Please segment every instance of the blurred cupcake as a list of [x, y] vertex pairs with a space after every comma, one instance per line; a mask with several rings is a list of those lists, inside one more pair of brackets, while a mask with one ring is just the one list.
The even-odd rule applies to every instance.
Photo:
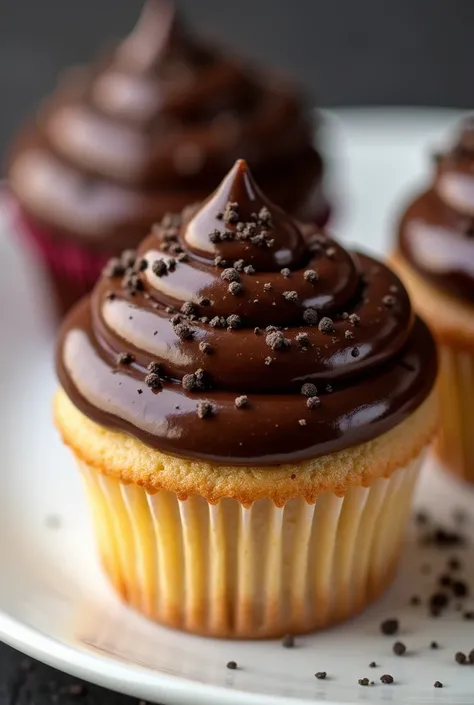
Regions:
[[208, 636], [257, 638], [310, 631], [340, 621], [360, 611], [386, 588], [395, 573], [418, 467], [436, 426], [432, 391], [436, 370], [434, 342], [426, 326], [412, 313], [408, 296], [394, 273], [368, 256], [349, 253], [312, 225], [302, 225], [266, 199], [255, 184], [245, 162], [239, 161], [209, 200], [155, 227], [139, 248], [136, 259], [113, 260], [90, 297], [85, 298], [64, 321], [58, 348], [58, 369], [61, 386], [55, 401], [55, 418], [62, 437], [74, 453], [86, 483], [103, 567], [126, 603], [162, 623]]
[[324, 222], [329, 212], [321, 190], [322, 160], [313, 147], [314, 127], [293, 88], [221, 53], [217, 48], [193, 37], [178, 21], [171, 0], [148, 0], [134, 31], [114, 51], [91, 67], [69, 72], [42, 107], [35, 121], [24, 128], [12, 147], [9, 163], [9, 177], [22, 232], [26, 234], [49, 270], [62, 310], [91, 288], [108, 258], [126, 248], [135, 248], [153, 223], [169, 212], [178, 212], [187, 204], [203, 200], [223, 177], [238, 156], [244, 155], [273, 199], [292, 212], [316, 222]]
[[398, 249], [391, 260], [406, 284], [417, 309], [431, 327], [439, 345], [440, 372], [439, 387], [441, 397], [440, 410], [440, 430], [438, 448], [442, 461], [449, 470], [470, 482], [474, 482], [474, 436], [472, 432], [472, 419], [474, 415], [474, 123], [471, 119], [462, 125], [454, 146], [444, 153], [437, 156], [433, 181], [427, 190], [415, 198], [405, 211], [399, 229]]

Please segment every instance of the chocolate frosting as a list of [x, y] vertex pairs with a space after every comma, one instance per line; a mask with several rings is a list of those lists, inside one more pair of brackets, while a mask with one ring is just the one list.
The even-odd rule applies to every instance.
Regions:
[[410, 204], [402, 217], [399, 232], [400, 249], [408, 261], [421, 273], [436, 285], [460, 298], [474, 303], [474, 119], [463, 122], [455, 144], [447, 152], [436, 155], [436, 165], [433, 182], [430, 187]]
[[371, 439], [401, 422], [423, 401], [432, 388], [437, 367], [433, 339], [422, 321], [413, 315], [407, 293], [394, 273], [368, 256], [348, 252], [313, 225], [303, 225], [269, 202], [254, 182], [246, 163], [238, 161], [214, 194], [200, 206], [187, 209], [180, 217], [167, 216], [141, 244], [137, 253], [128, 251], [110, 262], [91, 296], [83, 300], [66, 318], [60, 334], [57, 359], [60, 382], [73, 403], [87, 416], [106, 427], [123, 430], [153, 447], [175, 455], [235, 465], [273, 465], [326, 454]]
[[255, 70], [221, 54], [216, 48], [194, 38], [179, 21], [171, 0], [148, 0], [135, 29], [118, 47], [92, 67], [76, 70], [62, 81], [53, 95], [45, 103], [34, 125], [26, 126], [14, 145], [9, 172], [12, 187], [27, 214], [64, 237], [86, 239], [92, 247], [119, 250], [142, 239], [152, 222], [161, 219], [166, 212], [178, 212], [189, 203], [202, 201], [226, 173], [237, 157], [244, 155], [273, 199], [289, 210], [313, 219], [325, 216], [327, 208], [321, 193], [322, 161], [312, 144], [314, 128], [306, 115], [298, 96], [284, 83], [269, 76], [258, 76]]

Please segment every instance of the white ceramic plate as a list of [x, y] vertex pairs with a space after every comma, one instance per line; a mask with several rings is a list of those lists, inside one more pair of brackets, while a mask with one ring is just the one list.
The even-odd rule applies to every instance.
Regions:
[[[412, 593], [429, 594], [435, 577], [420, 574], [420, 563], [426, 560], [413, 540], [408, 539], [404, 565], [392, 590], [384, 599], [358, 619], [324, 633], [297, 640], [297, 649], [283, 649], [279, 642], [250, 643], [206, 640], [156, 627], [122, 606], [110, 591], [96, 563], [90, 526], [79, 479], [68, 453], [61, 445], [50, 420], [50, 402], [55, 384], [52, 360], [52, 331], [37, 296], [37, 278], [26, 255], [5, 231], [0, 238], [0, 311], [2, 335], [0, 349], [0, 459], [0, 638], [31, 655], [88, 680], [156, 702], [200, 705], [301, 704], [308, 701], [336, 705], [361, 702], [400, 705], [471, 705], [474, 700], [474, 666], [459, 667], [453, 660], [454, 651], [474, 649], [473, 622], [463, 621], [455, 610], [436, 620], [425, 618], [425, 610], [408, 605]], [[345, 207], [338, 210], [338, 232], [379, 252], [388, 236], [391, 209], [427, 166], [427, 152], [458, 115], [452, 112], [412, 111], [345, 111], [336, 116], [335, 172], [345, 183]], [[446, 521], [455, 506], [473, 507], [474, 493], [440, 475], [430, 462], [419, 491], [423, 504]], [[391, 649], [394, 638], [380, 636], [380, 620], [394, 615], [402, 621], [401, 637], [410, 651], [404, 658], [394, 656]], [[392, 674], [396, 682], [392, 687], [379, 682], [382, 673]], [[373, 678], [375, 686], [359, 687], [358, 678]], [[228, 660], [238, 661], [239, 671], [228, 671], [225, 666]], [[315, 671], [328, 671], [326, 681], [315, 680]], [[465, 559], [474, 571], [474, 555], [468, 551]], [[436, 639], [442, 647], [435, 652], [428, 647]], [[444, 689], [433, 689], [436, 679], [444, 683]], [[367, 667], [375, 659], [379, 668]], [[433, 560], [444, 561], [446, 557], [433, 556]]]

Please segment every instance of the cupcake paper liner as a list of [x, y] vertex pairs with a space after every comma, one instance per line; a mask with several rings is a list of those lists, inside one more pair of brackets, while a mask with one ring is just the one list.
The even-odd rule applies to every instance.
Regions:
[[396, 569], [416, 478], [424, 452], [404, 467], [398, 469], [388, 478], [377, 479], [368, 487], [353, 486], [342, 498], [327, 492], [310, 505], [301, 499], [290, 500], [280, 509], [270, 500], [259, 500], [249, 507], [242, 506], [236, 499], [224, 499], [213, 505], [196, 494], [183, 501], [167, 490], [150, 495], [137, 485], [121, 483], [80, 462], [92, 510], [97, 543], [104, 568], [114, 586], [125, 602], [148, 617], [168, 626], [209, 636], [239, 638], [266, 638], [312, 631], [345, 619], [359, 612], [382, 593], [391, 581]]
[[437, 445], [437, 450], [441, 460], [446, 469], [470, 483], [474, 483], [474, 436], [473, 429], [474, 407], [474, 354], [466, 350], [458, 350], [441, 343], [438, 348], [440, 368], [438, 384], [440, 399], [440, 428]]

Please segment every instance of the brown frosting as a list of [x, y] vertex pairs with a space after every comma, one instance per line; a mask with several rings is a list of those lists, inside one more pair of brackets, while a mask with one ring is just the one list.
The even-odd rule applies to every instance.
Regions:
[[423, 401], [432, 388], [437, 367], [433, 339], [424, 324], [414, 316], [404, 287], [389, 269], [369, 257], [348, 252], [313, 225], [302, 225], [266, 199], [254, 182], [245, 161], [238, 161], [215, 193], [199, 207], [190, 208], [179, 217], [167, 216], [141, 244], [137, 253], [128, 251], [110, 262], [91, 296], [83, 300], [66, 318], [60, 335], [57, 360], [60, 382], [74, 404], [90, 418], [107, 427], [123, 430], [153, 447], [175, 455], [237, 465], [269, 465], [319, 456], [373, 438], [401, 422]]
[[77, 70], [65, 78], [44, 105], [35, 124], [26, 127], [14, 144], [9, 172], [13, 190], [27, 214], [65, 237], [85, 239], [93, 246], [120, 249], [142, 239], [151, 223], [161, 219], [166, 212], [179, 212], [190, 203], [202, 201], [226, 173], [237, 157], [244, 155], [272, 197], [290, 211], [311, 219], [323, 216], [327, 208], [321, 193], [322, 160], [313, 147], [314, 128], [304, 112], [298, 96], [285, 84], [267, 76], [258, 76], [255, 70], [225, 56], [214, 47], [194, 38], [179, 22], [171, 0], [148, 0], [135, 29], [116, 49], [92, 67]]
[[402, 217], [399, 232], [399, 243], [401, 251], [411, 264], [437, 286], [465, 300], [474, 303], [474, 119], [463, 122], [455, 144], [446, 152], [436, 156], [436, 168], [431, 186], [410, 204]]

